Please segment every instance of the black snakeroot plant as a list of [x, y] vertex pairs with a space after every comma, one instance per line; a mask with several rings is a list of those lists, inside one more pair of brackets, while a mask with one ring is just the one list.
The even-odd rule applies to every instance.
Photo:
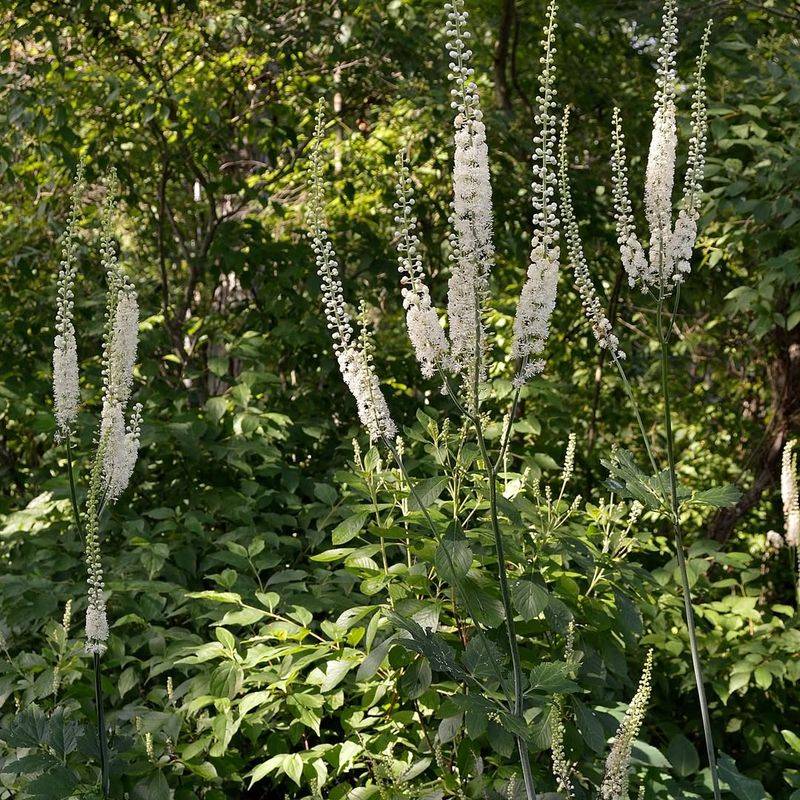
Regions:
[[78, 234], [81, 206], [85, 190], [84, 165], [80, 162], [72, 192], [68, 225], [62, 237], [62, 252], [59, 271], [53, 364], [54, 412], [57, 424], [56, 440], [65, 443], [71, 502], [77, 530], [84, 542], [88, 585], [85, 628], [87, 653], [92, 654], [102, 793], [107, 799], [110, 791], [109, 756], [102, 693], [101, 658], [106, 649], [109, 634], [100, 546], [100, 530], [103, 514], [109, 504], [115, 502], [128, 485], [138, 456], [142, 405], [136, 404], [125, 419], [132, 391], [133, 369], [137, 354], [139, 309], [135, 286], [120, 268], [114, 242], [114, 225], [118, 184], [113, 170], [105, 180], [105, 197], [101, 211], [101, 261], [107, 280], [106, 308], [102, 352], [102, 407], [95, 437], [95, 451], [90, 463], [85, 512], [81, 513], [77, 494], [72, 446], [80, 405], [79, 364], [73, 311], [78, 255]]
[[[445, 336], [425, 283], [409, 171], [403, 156], [398, 156], [396, 235], [402, 291], [410, 338], [424, 375], [441, 377], [443, 389], [464, 419], [472, 426], [482, 458], [489, 495], [490, 520], [496, 551], [499, 583], [512, 668], [508, 707], [499, 714], [515, 735], [527, 799], [536, 797], [526, 738], [524, 711], [524, 685], [499, 516], [498, 475], [503, 465], [512, 427], [506, 423], [497, 456], [491, 457], [485, 436], [486, 416], [480, 405], [487, 375], [488, 347], [484, 318], [487, 307], [490, 271], [494, 258], [491, 191], [486, 133], [470, 60], [468, 17], [462, 0], [445, 4], [455, 140], [450, 244], [452, 269], [448, 287], [449, 336]], [[473, 600], [462, 581], [473, 558], [464, 539], [442, 536], [407, 471], [396, 440], [397, 431], [373, 367], [373, 343], [362, 316], [361, 332], [357, 337], [344, 298], [337, 259], [325, 229], [322, 142], [324, 132], [323, 105], [320, 100], [313, 151], [308, 221], [310, 236], [321, 281], [325, 312], [341, 374], [356, 400], [359, 416], [373, 442], [382, 441], [394, 458], [439, 547], [442, 573], [458, 591], [472, 617]], [[514, 328], [514, 354], [519, 362], [509, 420], [513, 419], [522, 386], [545, 367], [541, 358], [555, 301], [559, 259], [555, 158], [556, 135], [554, 46], [556, 3], [550, 2], [544, 31], [542, 68], [535, 120], [538, 132], [534, 140], [532, 200], [534, 232], [527, 278], [519, 300]], [[500, 675], [498, 657], [479, 626], [475, 627], [487, 660]], [[396, 617], [395, 623], [406, 628], [423, 649], [426, 635], [419, 626]], [[468, 684], [472, 677], [463, 671], [456, 676]]]
[[610, 485], [624, 496], [632, 497], [667, 517], [672, 528], [681, 584], [692, 663], [715, 800], [720, 798], [718, 771], [698, 644], [680, 520], [683, 505], [694, 503], [720, 507], [736, 504], [739, 492], [729, 485], [696, 492], [678, 485], [672, 420], [669, 372], [670, 348], [682, 284], [689, 273], [697, 232], [707, 136], [706, 95], [704, 74], [711, 21], [706, 26], [696, 64], [685, 180], [677, 217], [673, 227], [673, 196], [677, 139], [675, 96], [677, 78], [675, 70], [677, 39], [676, 0], [665, 0], [659, 50], [653, 131], [647, 163], [644, 196], [645, 213], [649, 230], [649, 245], [645, 251], [637, 236], [628, 188], [626, 156], [619, 109], [614, 110], [612, 122], [613, 129], [612, 168], [616, 229], [621, 259], [631, 287], [639, 287], [655, 305], [656, 334], [660, 355], [660, 386], [663, 405], [663, 436], [666, 447], [666, 468], [659, 468], [654, 445], [646, 431], [631, 384], [622, 365], [625, 356], [594, 290], [572, 205], [567, 156], [568, 109], [564, 114], [560, 145], [560, 196], [568, 252], [581, 298], [599, 345], [609, 351], [632, 407], [653, 474], [648, 476], [635, 465], [633, 457], [627, 451], [616, 452], [604, 464], [610, 471]]

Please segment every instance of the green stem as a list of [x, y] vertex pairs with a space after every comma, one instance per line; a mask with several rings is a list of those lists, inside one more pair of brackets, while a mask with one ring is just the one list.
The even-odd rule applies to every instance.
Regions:
[[668, 338], [663, 332], [662, 308], [660, 303], [657, 315], [657, 321], [661, 355], [661, 385], [664, 401], [664, 418], [666, 438], [675, 544], [682, 587], [686, 621], [690, 644], [692, 662], [704, 733], [705, 741], [715, 800], [720, 800], [720, 792], [714, 744], [695, 627], [695, 622], [679, 517], [679, 509], [674, 451], [674, 440], [672, 427], [668, 372], [669, 359]]
[[71, 436], [67, 434], [66, 441], [66, 445], [68, 472], [72, 508], [77, 528], [82, 541], [85, 539], [85, 536], [80, 516], [77, 498], [76, 484], [74, 478], [74, 473], [71, 449]]
[[110, 791], [109, 776], [109, 762], [105, 720], [101, 681], [100, 654], [96, 652], [93, 655], [97, 729], [99, 742], [102, 792], [104, 798], [109, 798]]
[[[514, 693], [513, 713], [520, 721], [524, 721], [523, 706], [522, 672], [511, 600], [505, 561], [504, 546], [498, 518], [497, 503], [496, 470], [490, 459], [484, 438], [480, 419], [476, 416], [475, 425], [478, 442], [485, 465], [489, 486], [490, 514], [498, 561], [498, 572], [502, 603], [504, 607], [507, 633], [511, 656]], [[536, 800], [536, 794], [531, 769], [527, 745], [523, 737], [515, 736], [522, 769], [527, 799]]]

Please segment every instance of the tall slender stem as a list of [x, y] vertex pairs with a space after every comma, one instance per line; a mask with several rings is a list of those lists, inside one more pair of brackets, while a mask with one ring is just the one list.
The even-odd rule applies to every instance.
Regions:
[[665, 333], [663, 329], [662, 307], [659, 303], [657, 319], [661, 356], [661, 385], [664, 403], [664, 416], [675, 544], [682, 587], [686, 621], [697, 693], [700, 707], [705, 741], [715, 800], [720, 800], [720, 792], [714, 744], [695, 627], [695, 621], [680, 525], [672, 425], [668, 374], [669, 358], [669, 332]]
[[[490, 458], [486, 445], [479, 417], [476, 416], [475, 426], [479, 446], [485, 465], [489, 486], [490, 512], [498, 563], [498, 572], [502, 603], [504, 607], [507, 633], [511, 657], [514, 694], [513, 714], [519, 719], [523, 720], [523, 703], [522, 672], [514, 619], [514, 612], [511, 601], [506, 568], [503, 541], [498, 519], [497, 502], [496, 470]], [[536, 796], [527, 745], [523, 737], [515, 736], [521, 764], [527, 799], [536, 800]]]
[[76, 524], [81, 540], [85, 539], [84, 533], [77, 500], [77, 494], [75, 482], [72, 456], [71, 449], [71, 435], [66, 435], [66, 445], [68, 472], [72, 508]]
[[97, 725], [100, 755], [101, 777], [101, 785], [104, 798], [109, 798], [110, 789], [109, 774], [109, 761], [101, 681], [100, 653], [94, 652], [93, 657], [95, 694]]

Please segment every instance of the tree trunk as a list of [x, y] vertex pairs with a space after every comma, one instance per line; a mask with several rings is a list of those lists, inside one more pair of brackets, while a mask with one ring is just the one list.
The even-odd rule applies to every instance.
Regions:
[[769, 368], [769, 379], [772, 395], [770, 419], [761, 442], [756, 449], [753, 460], [754, 481], [734, 507], [720, 510], [711, 520], [708, 531], [710, 537], [724, 543], [732, 534], [740, 519], [757, 505], [764, 491], [773, 485], [779, 478], [782, 450], [792, 430], [796, 430], [800, 422], [800, 325], [796, 325], [791, 331], [776, 329], [773, 335], [777, 356]]
[[502, 5], [499, 30], [493, 58], [495, 99], [499, 108], [505, 111], [511, 111], [510, 93], [507, 77], [507, 69], [510, 39], [515, 12], [515, 0], [501, 0]]

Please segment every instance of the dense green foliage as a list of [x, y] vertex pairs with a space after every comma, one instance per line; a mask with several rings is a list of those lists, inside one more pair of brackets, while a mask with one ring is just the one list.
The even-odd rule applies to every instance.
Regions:
[[[502, 797], [515, 774], [514, 721], [499, 705], [506, 663], [491, 535], [480, 513], [461, 539], [450, 524], [456, 503], [486, 511], [486, 487], [475, 442], [460, 429], [435, 381], [423, 383], [405, 336], [391, 240], [394, 153], [409, 147], [429, 274], [437, 299], [445, 292], [451, 125], [440, 5], [436, 1], [43, 2], [19, 0], [0, 12], [0, 172], [0, 797], [99, 797], [91, 663], [83, 652], [84, 545], [72, 521], [64, 449], [54, 446], [50, 380], [55, 277], [72, 173], [84, 154], [91, 187], [113, 165], [123, 183], [118, 235], [125, 268], [138, 284], [143, 316], [135, 396], [145, 406], [142, 450], [131, 487], [104, 522], [104, 551], [112, 635], [102, 666], [112, 749], [112, 796], [162, 800], [280, 797]], [[778, 480], [782, 444], [800, 430], [800, 11], [790, 3], [717, 3], [709, 75], [711, 133], [700, 251], [683, 297], [672, 369], [680, 481], [695, 488], [737, 482], [744, 495], [735, 509], [686, 508], [684, 520], [700, 641], [724, 787], [740, 800], [800, 797], [800, 647], [792, 552], [767, 550], [765, 534], [783, 528]], [[653, 698], [633, 763], [649, 798], [711, 796], [670, 533], [651, 509], [629, 527], [630, 503], [611, 496], [603, 461], [615, 443], [643, 457], [622, 386], [598, 352], [564, 269], [544, 376], [525, 389], [504, 474], [502, 520], [532, 714], [526, 734], [540, 791], [555, 792], [550, 759], [552, 694], [565, 695], [567, 752], [589, 785], [598, 784], [608, 746], [651, 646], [655, 655]], [[656, 4], [564, 0], [558, 37], [559, 98], [573, 105], [574, 196], [593, 267], [626, 340], [631, 376], [647, 422], [656, 432], [661, 400], [648, 314], [628, 290], [615, 251], [608, 162], [611, 107], [624, 111], [634, 190], [641, 185], [649, 134]], [[475, 0], [476, 52], [492, 156], [498, 262], [491, 287], [498, 341], [489, 405], [500, 421], [510, 398], [507, 335], [527, 260], [533, 99], [544, 4]], [[332, 99], [328, 215], [350, 299], [364, 297], [375, 310], [377, 366], [406, 442], [406, 463], [430, 510], [439, 543], [397, 468], [365, 443], [332, 356], [303, 218], [314, 104], [320, 95]], [[77, 451], [81, 492], [85, 491], [100, 378], [97, 344], [102, 327], [96, 223], [90, 210], [82, 236], [76, 315], [86, 404]], [[701, 6], [687, 6], [682, 16], [684, 75], [702, 31]], [[553, 507], [543, 487], [559, 495], [559, 470], [570, 431], [577, 435], [576, 472]], [[574, 659], [564, 659], [569, 619], [576, 627]]]

